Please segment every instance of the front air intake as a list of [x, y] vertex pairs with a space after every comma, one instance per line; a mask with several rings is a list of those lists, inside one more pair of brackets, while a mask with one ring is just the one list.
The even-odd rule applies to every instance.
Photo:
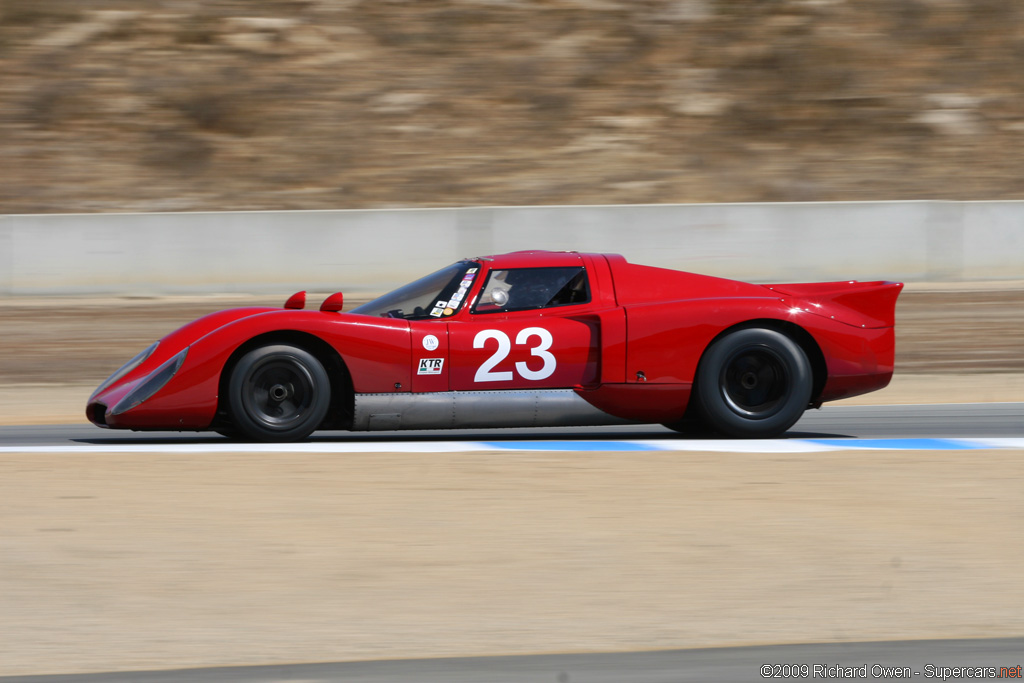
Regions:
[[87, 417], [89, 421], [98, 426], [103, 427], [107, 427], [106, 418], [107, 407], [101, 403], [96, 402], [89, 404], [87, 411]]

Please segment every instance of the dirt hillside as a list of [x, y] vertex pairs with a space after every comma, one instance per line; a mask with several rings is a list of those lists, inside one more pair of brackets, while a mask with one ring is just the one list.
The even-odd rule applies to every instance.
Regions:
[[1002, 0], [173, 0], [3, 0], [0, 14], [0, 213], [180, 210], [325, 209], [395, 206], [922, 199], [1024, 198], [1024, 108], [1024, 4]]

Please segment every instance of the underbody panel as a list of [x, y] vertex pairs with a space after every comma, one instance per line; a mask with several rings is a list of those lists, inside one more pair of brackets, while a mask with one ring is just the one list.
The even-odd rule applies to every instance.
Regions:
[[616, 417], [598, 409], [582, 398], [573, 389], [551, 389], [547, 390], [524, 390], [422, 393], [418, 394], [356, 394], [355, 399], [355, 411], [352, 431], [364, 431], [424, 429], [578, 426], [629, 424], [633, 421]]

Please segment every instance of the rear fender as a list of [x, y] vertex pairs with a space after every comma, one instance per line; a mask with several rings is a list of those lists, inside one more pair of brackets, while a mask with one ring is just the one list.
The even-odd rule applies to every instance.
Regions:
[[692, 384], [698, 363], [706, 348], [725, 331], [753, 321], [774, 321], [778, 324], [787, 323], [800, 328], [798, 320], [807, 313], [791, 310], [776, 297], [738, 298], [729, 297], [701, 299], [659, 304], [647, 304], [626, 307], [628, 337], [626, 371], [626, 382]]
[[[682, 418], [687, 409], [698, 365], [709, 346], [726, 334], [747, 327], [762, 327], [781, 331], [801, 345], [810, 361], [814, 375], [813, 397], [821, 394], [828, 375], [822, 351], [811, 334], [799, 322], [812, 317], [800, 311], [792, 311], [778, 297], [725, 297], [626, 307], [628, 338], [625, 382], [636, 387], [646, 386], [642, 393], [660, 397], [655, 401], [664, 409], [659, 415], [659, 421], [671, 422]], [[626, 417], [633, 417], [631, 412], [611, 409], [606, 405], [601, 405], [606, 411]], [[614, 403], [627, 394], [620, 390], [606, 397]], [[626, 407], [639, 405], [640, 395], [628, 399]]]
[[[742, 322], [724, 330], [710, 341], [704, 352], [720, 339], [739, 330], [757, 328], [773, 330], [785, 335], [799, 346], [806, 356], [811, 366], [813, 379], [811, 396], [813, 404], [820, 397], [828, 379], [829, 371], [825, 356], [819, 343], [809, 331], [793, 321], [768, 318], [763, 318]], [[702, 352], [701, 361], [705, 358]]]
[[790, 313], [791, 319], [769, 318], [746, 321], [724, 330], [710, 342], [709, 346], [722, 337], [737, 330], [758, 327], [779, 331], [795, 341], [805, 353], [811, 365], [813, 376], [811, 401], [815, 406], [827, 401], [851, 397], [884, 388], [890, 382], [894, 368], [895, 340], [893, 327], [869, 328], [856, 327], [831, 319], [801, 311]]

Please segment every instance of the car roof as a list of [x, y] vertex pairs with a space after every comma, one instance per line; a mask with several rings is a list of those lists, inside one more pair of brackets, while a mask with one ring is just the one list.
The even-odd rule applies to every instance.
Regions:
[[479, 257], [475, 260], [485, 261], [490, 269], [496, 269], [538, 267], [569, 267], [582, 265], [582, 261], [578, 252], [572, 251], [552, 251], [531, 250]]

